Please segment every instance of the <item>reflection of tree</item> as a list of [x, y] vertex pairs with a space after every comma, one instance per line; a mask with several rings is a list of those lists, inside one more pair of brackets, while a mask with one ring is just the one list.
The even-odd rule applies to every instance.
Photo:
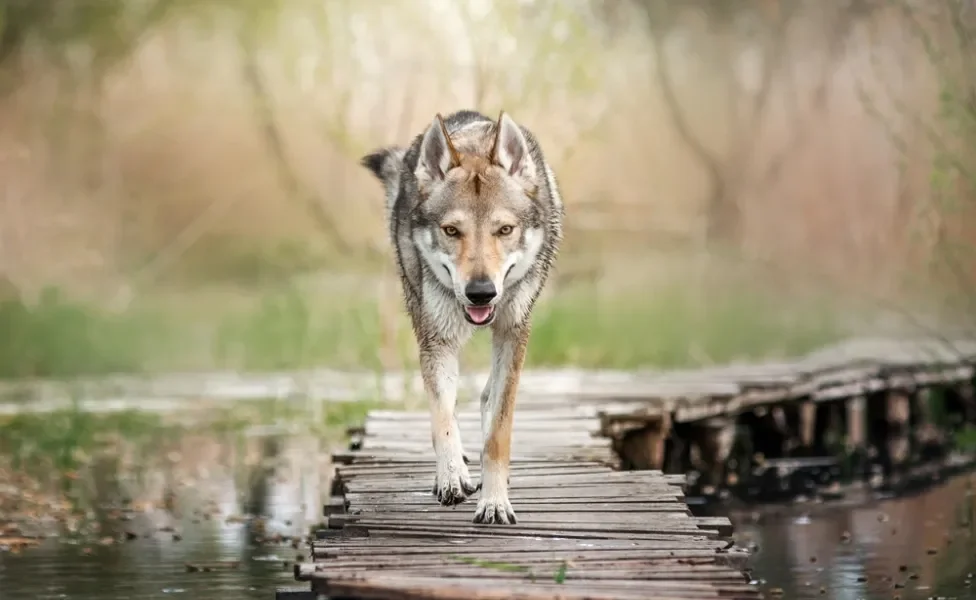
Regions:
[[262, 130], [267, 147], [275, 165], [286, 196], [303, 204], [323, 234], [337, 246], [339, 250], [349, 252], [349, 246], [343, 236], [334, 216], [329, 213], [319, 195], [302, 180], [289, 157], [284, 138], [276, 121], [274, 103], [257, 60], [254, 38], [245, 32], [241, 36], [241, 44], [243, 55], [242, 71], [244, 80], [253, 97], [256, 118]]

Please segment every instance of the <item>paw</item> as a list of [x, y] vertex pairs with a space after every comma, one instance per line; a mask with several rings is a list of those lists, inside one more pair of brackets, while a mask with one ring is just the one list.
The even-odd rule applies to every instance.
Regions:
[[435, 479], [432, 492], [440, 504], [447, 506], [453, 506], [464, 502], [470, 494], [476, 492], [479, 486], [475, 486], [472, 482], [466, 466], [462, 463], [459, 467], [448, 468], [443, 470], [439, 469]]
[[515, 513], [507, 497], [493, 498], [489, 496], [485, 496], [479, 500], [473, 521], [474, 523], [485, 524], [517, 524], [517, 519]]

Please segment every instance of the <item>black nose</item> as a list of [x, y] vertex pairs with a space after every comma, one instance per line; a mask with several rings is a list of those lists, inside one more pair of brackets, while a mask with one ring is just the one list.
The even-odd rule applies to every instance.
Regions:
[[477, 305], [488, 305], [497, 295], [496, 289], [492, 281], [487, 279], [470, 281], [465, 288], [465, 295], [472, 304]]

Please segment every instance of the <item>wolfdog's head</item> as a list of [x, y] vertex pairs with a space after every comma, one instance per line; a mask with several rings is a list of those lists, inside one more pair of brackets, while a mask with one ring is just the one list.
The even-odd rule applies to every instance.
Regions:
[[[397, 237], [406, 234], [437, 282], [452, 292], [467, 320], [474, 325], [488, 325], [494, 321], [496, 308], [506, 301], [505, 292], [532, 271], [543, 247], [545, 211], [538, 196], [548, 181], [543, 161], [533, 138], [503, 112], [495, 122], [477, 113], [462, 111], [445, 120], [438, 114], [424, 133], [409, 150], [386, 148], [365, 156], [362, 163], [384, 182], [393, 219], [402, 224]], [[402, 168], [407, 181], [400, 182]]]
[[463, 309], [466, 319], [474, 325], [488, 325], [494, 320], [496, 307], [503, 301], [505, 290], [524, 277], [531, 269], [543, 243], [542, 212], [536, 201], [538, 190], [538, 169], [528, 140], [519, 126], [506, 113], [501, 113], [497, 122], [476, 121], [455, 131], [452, 136], [439, 114], [422, 137], [415, 173], [419, 198], [411, 219], [414, 224], [413, 242], [439, 282], [451, 290]]

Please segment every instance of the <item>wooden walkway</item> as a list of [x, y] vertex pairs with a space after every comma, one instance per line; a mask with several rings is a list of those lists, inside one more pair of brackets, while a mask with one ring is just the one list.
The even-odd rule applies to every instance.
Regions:
[[[966, 421], [976, 424], [976, 396], [973, 379], [976, 372], [976, 342], [969, 340], [852, 338], [789, 361], [722, 365], [708, 368], [638, 373], [614, 383], [591, 383], [583, 385], [572, 401], [594, 407], [601, 419], [601, 434], [614, 440], [614, 447], [626, 468], [676, 470], [691, 468], [679, 455], [691, 445], [701, 448], [704, 460], [715, 466], [725, 462], [730, 449], [727, 434], [736, 423], [751, 422], [753, 439], [783, 438], [783, 447], [813, 447], [825, 426], [842, 428], [839, 434], [852, 449], [881, 444], [873, 423], [886, 422], [892, 427], [921, 433], [931, 422], [930, 392], [935, 389], [952, 397], [948, 410], [961, 413]], [[664, 440], [672, 441], [670, 465], [665, 463]], [[677, 427], [685, 427], [679, 435], [674, 434]]]
[[[657, 599], [759, 598], [758, 590], [741, 571], [746, 556], [726, 540], [732, 529], [727, 518], [695, 518], [682, 501], [681, 476], [665, 476], [659, 471], [624, 472], [613, 469], [616, 459], [608, 439], [596, 436], [602, 425], [593, 408], [563, 409], [527, 402], [515, 413], [511, 498], [519, 518], [518, 525], [476, 525], [471, 522], [477, 493], [459, 507], [440, 507], [430, 492], [434, 472], [427, 413], [373, 411], [352, 450], [336, 455], [337, 469], [333, 501], [327, 509], [328, 527], [312, 547], [312, 561], [296, 566], [296, 579], [312, 582], [312, 591], [334, 598], [433, 599]], [[472, 448], [480, 438], [480, 415], [471, 408], [457, 413], [462, 434]], [[476, 454], [470, 466], [473, 479], [481, 478]]]
[[[311, 591], [335, 598], [525, 599], [562, 598], [760, 598], [760, 592], [742, 572], [749, 555], [727, 542], [732, 527], [726, 518], [694, 518], [689, 512], [681, 490], [687, 472], [706, 473], [711, 483], [778, 469], [824, 451], [826, 435], [839, 436], [853, 465], [881, 465], [890, 472], [925, 459], [934, 447], [951, 449], [951, 430], [976, 425], [976, 343], [933, 340], [851, 339], [788, 362], [731, 365], [684, 371], [596, 374], [553, 390], [542, 381], [523, 385], [515, 414], [511, 500], [520, 520], [516, 526], [475, 525], [471, 521], [478, 494], [454, 509], [438, 505], [430, 491], [434, 468], [427, 412], [372, 411], [362, 427], [353, 428], [351, 448], [332, 457], [337, 466], [332, 501], [326, 508], [328, 527], [312, 547], [311, 560], [296, 568], [296, 578], [311, 583]], [[461, 407], [457, 418], [469, 453], [481, 442], [478, 407]], [[472, 478], [480, 479], [477, 454], [470, 456]], [[935, 424], [933, 413], [941, 412], [947, 423]]]

